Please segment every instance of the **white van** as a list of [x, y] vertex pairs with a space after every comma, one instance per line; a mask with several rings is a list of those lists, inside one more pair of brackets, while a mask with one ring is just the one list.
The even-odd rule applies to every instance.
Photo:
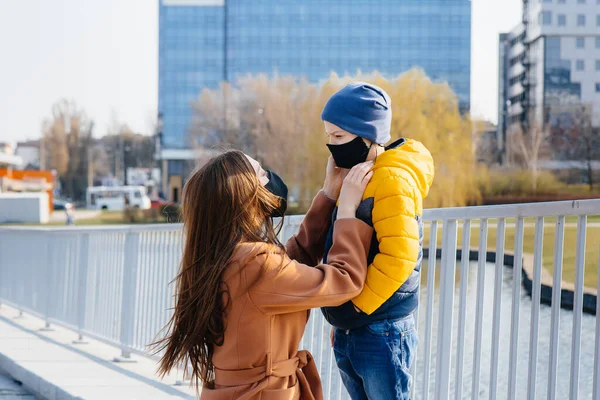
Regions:
[[115, 211], [124, 210], [126, 205], [126, 201], [128, 201], [129, 206], [141, 209], [149, 209], [151, 206], [151, 202], [147, 194], [145, 187], [141, 186], [117, 186], [111, 187], [100, 186], [96, 187], [88, 187], [86, 195], [87, 209], [108, 210]]

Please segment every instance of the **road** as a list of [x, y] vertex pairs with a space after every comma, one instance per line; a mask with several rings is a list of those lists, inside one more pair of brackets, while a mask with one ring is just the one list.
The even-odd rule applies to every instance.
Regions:
[[36, 400], [36, 398], [25, 390], [17, 383], [8, 377], [0, 374], [0, 400]]

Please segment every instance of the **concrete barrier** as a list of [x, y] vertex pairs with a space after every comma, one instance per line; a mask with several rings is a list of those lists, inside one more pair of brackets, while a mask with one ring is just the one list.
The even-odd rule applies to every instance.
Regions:
[[48, 197], [47, 193], [0, 193], [0, 223], [48, 223], [50, 214], [48, 204]]

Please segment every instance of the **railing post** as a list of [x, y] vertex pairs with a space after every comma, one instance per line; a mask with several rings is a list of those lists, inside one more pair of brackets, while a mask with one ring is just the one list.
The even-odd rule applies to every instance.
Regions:
[[458, 321], [457, 344], [457, 359], [455, 381], [455, 399], [462, 399], [463, 382], [464, 372], [464, 359], [465, 333], [467, 320], [466, 313], [468, 298], [467, 300], [468, 279], [470, 259], [471, 220], [466, 219], [463, 223], [462, 250], [461, 255], [459, 308]]
[[88, 343], [83, 340], [83, 332], [85, 324], [87, 293], [88, 270], [89, 262], [89, 251], [90, 233], [83, 233], [80, 239], [79, 248], [78, 283], [77, 312], [77, 317], [78, 339], [72, 343], [75, 344], [84, 344]]
[[45, 326], [39, 331], [53, 331], [50, 321], [51, 315], [51, 307], [54, 302], [56, 294], [51, 291], [55, 286], [55, 276], [57, 260], [56, 259], [56, 250], [53, 238], [49, 235], [43, 235], [45, 244], [46, 258], [47, 262], [45, 264], [46, 269], [45, 274], [45, 279], [46, 285], [43, 285], [45, 289]]
[[472, 387], [472, 399], [475, 400], [479, 399], [479, 394], [481, 370], [481, 353], [483, 329], [484, 298], [485, 290], [485, 273], [487, 258], [488, 219], [482, 218], [480, 224], [478, 258], [477, 277], [477, 295], [476, 306], [475, 329], [473, 360]]
[[3, 244], [7, 240], [2, 236], [6, 235], [2, 232], [0, 232], [0, 310], [2, 306], [3, 297], [6, 296], [6, 292], [5, 285], [8, 285], [6, 276], [9, 275], [4, 271], [7, 267], [8, 262], [7, 261], [7, 252], [4, 248]]
[[532, 282], [532, 299], [529, 347], [530, 345], [529, 358], [528, 383], [527, 388], [527, 400], [536, 400], [537, 367], [539, 330], [541, 292], [541, 278], [543, 259], [543, 248], [544, 220], [543, 216], [536, 218], [534, 242], [534, 266]]
[[[593, 394], [592, 398], [596, 399], [600, 398], [600, 318], [598, 315], [598, 310], [600, 310], [600, 297], [598, 294], [596, 297], [596, 307], [597, 313], [595, 329], [595, 342], [594, 363], [593, 386]], [[600, 279], [598, 279], [597, 286], [597, 293], [600, 294]], [[598, 270], [600, 270], [600, 252], [599, 250], [598, 266]]]
[[575, 283], [573, 311], [574, 315], [573, 319], [572, 338], [571, 363], [570, 400], [579, 400], [579, 386], [581, 363], [580, 357], [581, 353], [582, 314], [583, 310], [583, 305], [585, 262], [586, 239], [587, 223], [587, 216], [581, 216], [578, 218], [577, 231], [577, 247], [576, 260]]
[[114, 362], [134, 362], [131, 358], [131, 352], [130, 350], [133, 346], [133, 340], [135, 324], [135, 311], [137, 288], [137, 277], [140, 234], [139, 232], [128, 232], [126, 236], [124, 250], [125, 254], [123, 272], [122, 298], [121, 319], [121, 327], [120, 342], [122, 351], [120, 358], [115, 358]]
[[457, 237], [457, 220], [446, 220], [443, 227], [442, 254], [440, 277], [440, 300], [438, 330], [437, 361], [436, 376], [436, 393], [435, 398], [439, 400], [449, 399], [450, 395], [450, 382], [453, 323], [456, 259]]
[[495, 400], [497, 395], [498, 379], [499, 361], [500, 333], [502, 297], [502, 290], [504, 266], [505, 229], [506, 221], [504, 218], [497, 219], [497, 229], [495, 267], [494, 292], [492, 340], [490, 374], [489, 399]]
[[431, 349], [433, 322], [433, 307], [435, 291], [435, 270], [437, 258], [437, 239], [438, 221], [432, 221], [430, 227], [430, 235], [428, 261], [427, 282], [427, 299], [426, 320], [424, 344], [425, 348], [423, 380], [421, 394], [423, 400], [429, 400], [429, 393], [431, 361]]

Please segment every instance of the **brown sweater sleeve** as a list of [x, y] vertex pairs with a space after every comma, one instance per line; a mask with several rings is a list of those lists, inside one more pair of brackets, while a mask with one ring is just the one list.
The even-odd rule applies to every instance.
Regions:
[[326, 239], [331, 223], [332, 214], [335, 207], [335, 201], [328, 198], [320, 191], [315, 198], [301, 225], [297, 234], [293, 236], [287, 241], [286, 250], [288, 257], [296, 261], [312, 266], [316, 266], [322, 258], [324, 253]]
[[244, 270], [247, 282], [255, 282], [250, 288], [248, 294], [250, 299], [259, 310], [266, 314], [278, 314], [295, 312], [317, 307], [341, 305], [359, 294], [364, 286], [367, 270], [367, 254], [373, 232], [372, 228], [358, 219], [340, 219], [335, 222], [333, 246], [330, 251], [327, 264], [323, 264], [313, 267], [291, 260], [286, 254], [259, 254]]

